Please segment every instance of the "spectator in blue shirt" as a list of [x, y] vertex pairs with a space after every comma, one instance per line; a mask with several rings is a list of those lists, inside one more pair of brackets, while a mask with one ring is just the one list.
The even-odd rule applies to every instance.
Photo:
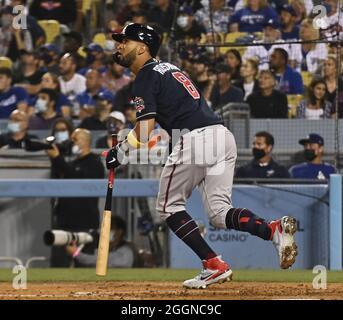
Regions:
[[248, 0], [248, 4], [243, 9], [239, 10], [232, 15], [230, 21], [230, 32], [262, 32], [263, 26], [267, 21], [271, 19], [277, 21], [278, 19], [278, 15], [276, 11], [268, 5], [266, 0]]
[[288, 52], [281, 48], [276, 48], [271, 55], [270, 60], [270, 68], [274, 71], [276, 80], [277, 81], [278, 89], [282, 92], [286, 94], [304, 94], [304, 87], [302, 78], [300, 73], [291, 68], [288, 64]]
[[28, 102], [29, 97], [25, 89], [18, 87], [14, 87], [10, 84], [12, 84], [12, 71], [8, 68], [0, 68], [0, 119], [8, 119], [11, 113], [16, 109], [27, 112]]
[[307, 161], [303, 163], [296, 165], [292, 166], [289, 171], [292, 178], [307, 179], [315, 179], [324, 180], [329, 178], [330, 174], [333, 174], [337, 172], [336, 168], [330, 164], [322, 162], [322, 157], [324, 153], [324, 139], [319, 135], [315, 133], [311, 133], [307, 138], [299, 140], [299, 144], [304, 145], [304, 156]]
[[90, 69], [98, 70], [100, 72], [98, 73], [103, 73], [107, 71], [107, 68], [104, 63], [104, 49], [98, 44], [94, 43], [90, 43], [84, 50], [87, 54], [86, 61], [87, 66], [79, 70], [78, 73], [85, 76]]
[[297, 15], [293, 7], [289, 5], [285, 5], [283, 6], [282, 6], [279, 12], [280, 12], [280, 20], [282, 28], [281, 29], [281, 38], [286, 41], [289, 40], [298, 40], [299, 38], [299, 27], [296, 23]]

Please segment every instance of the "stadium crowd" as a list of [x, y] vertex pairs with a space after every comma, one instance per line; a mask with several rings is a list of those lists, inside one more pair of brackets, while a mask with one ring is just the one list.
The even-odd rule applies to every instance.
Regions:
[[[0, 5], [0, 119], [8, 119], [8, 129], [0, 135], [0, 148], [4, 146], [15, 148], [22, 147], [31, 130], [52, 130], [61, 118], [76, 127], [90, 130], [106, 130], [109, 134], [134, 125], [135, 111], [130, 92], [134, 75], [113, 61], [112, 55], [115, 45], [110, 34], [120, 31], [129, 22], [148, 23], [161, 33], [163, 41], [158, 58], [180, 65], [203, 93], [210, 107], [217, 111], [229, 103], [245, 103], [249, 105], [251, 118], [301, 118], [315, 120], [326, 118], [343, 117], [342, 69], [337, 67], [337, 54], [343, 58], [343, 50], [337, 53], [337, 45], [328, 41], [341, 36], [343, 17], [339, 19], [339, 6], [336, 0], [206, 0], [157, 0], [93, 1], [91, 21], [87, 21], [87, 11], [84, 7], [86, 2], [75, 0], [4, 0]], [[312, 9], [319, 4], [325, 7], [327, 15], [319, 21]], [[95, 144], [105, 149], [110, 143], [110, 135], [105, 135]], [[53, 19], [58, 26], [57, 34], [43, 21]], [[57, 139], [70, 139], [71, 133], [66, 130]], [[24, 20], [27, 28], [16, 28], [14, 24]], [[25, 7], [24, 12], [13, 10], [19, 4]], [[104, 19], [100, 19], [100, 4], [103, 4]], [[88, 36], [84, 30], [91, 26], [94, 31]], [[217, 46], [229, 42], [229, 46]]]

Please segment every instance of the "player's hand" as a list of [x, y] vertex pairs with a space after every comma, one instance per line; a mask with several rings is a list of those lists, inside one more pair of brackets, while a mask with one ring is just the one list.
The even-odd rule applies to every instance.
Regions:
[[109, 150], [108, 151], [106, 157], [106, 165], [107, 169], [114, 169], [120, 166], [121, 163], [119, 162], [118, 155], [118, 150], [119, 150], [117, 146]]

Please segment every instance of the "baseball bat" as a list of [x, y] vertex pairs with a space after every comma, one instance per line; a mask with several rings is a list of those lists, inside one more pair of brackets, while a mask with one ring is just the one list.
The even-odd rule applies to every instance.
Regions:
[[[114, 181], [115, 173], [114, 169], [110, 169], [108, 177], [108, 184], [106, 198], [101, 227], [100, 234], [98, 249], [96, 267], [96, 276], [105, 276], [107, 273], [108, 260], [109, 250], [110, 237], [112, 209], [112, 196]], [[114, 147], [116, 143], [115, 135], [112, 135], [112, 147]]]

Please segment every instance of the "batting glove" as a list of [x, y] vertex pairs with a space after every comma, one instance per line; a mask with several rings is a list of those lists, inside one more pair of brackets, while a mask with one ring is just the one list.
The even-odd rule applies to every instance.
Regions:
[[118, 147], [115, 147], [111, 149], [107, 152], [106, 159], [106, 165], [107, 169], [114, 169], [120, 166], [121, 164], [118, 158]]

